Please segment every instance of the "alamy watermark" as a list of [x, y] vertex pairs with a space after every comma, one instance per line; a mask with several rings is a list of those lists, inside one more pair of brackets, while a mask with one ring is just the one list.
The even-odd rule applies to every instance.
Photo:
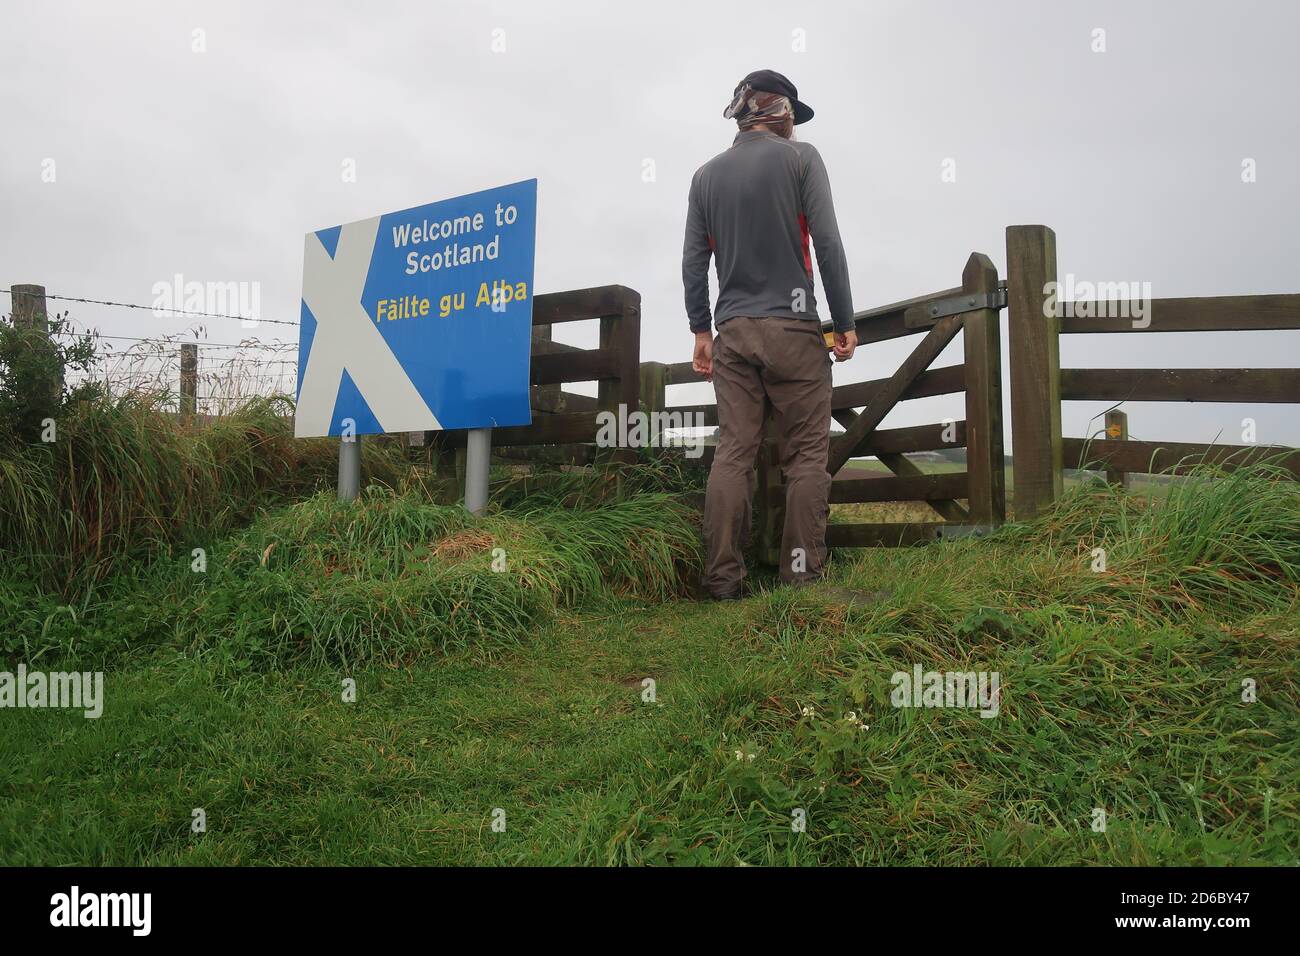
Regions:
[[944, 708], [979, 708], [980, 718], [996, 718], [1000, 709], [1001, 685], [999, 672], [924, 671], [918, 662], [911, 672], [903, 671], [894, 672], [891, 678], [891, 704], [897, 708], [909, 707]]
[[96, 719], [103, 715], [103, 672], [57, 672], [27, 671], [25, 664], [19, 664], [16, 672], [0, 671], [0, 708], [31, 709], [57, 708], [62, 709], [83, 709], [85, 718]]
[[51, 898], [50, 926], [58, 928], [95, 927], [128, 927], [135, 937], [148, 936], [151, 931], [151, 892], [105, 893], [82, 892], [78, 885], [73, 885], [68, 893], [56, 893]]
[[[658, 411], [649, 413], [629, 410], [626, 404], [620, 403], [616, 412], [609, 410], [598, 411], [596, 445], [603, 448], [683, 447], [686, 458], [694, 459], [702, 456], [705, 443], [703, 438], [687, 431], [706, 427], [703, 412]], [[669, 430], [675, 432], [673, 436], [668, 435]]]
[[1043, 286], [1045, 298], [1043, 309], [1045, 317], [1069, 318], [1129, 318], [1134, 329], [1145, 329], [1151, 324], [1152, 283], [1132, 281], [1093, 282], [1076, 280], [1074, 273], [1067, 273], [1064, 284], [1053, 280]]
[[256, 281], [199, 282], [185, 280], [184, 275], [177, 272], [170, 281], [154, 282], [151, 291], [153, 296], [152, 309], [155, 316], [162, 317], [183, 317], [188, 313], [201, 313], [209, 315], [236, 316], [241, 319], [241, 328], [257, 327], [260, 316], [260, 283]]

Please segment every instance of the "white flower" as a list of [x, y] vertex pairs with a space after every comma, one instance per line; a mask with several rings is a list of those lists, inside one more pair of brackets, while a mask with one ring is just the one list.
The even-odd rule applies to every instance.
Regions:
[[806, 705], [801, 710], [802, 717], [813, 718], [817, 715], [816, 714], [814, 707], [810, 705]]

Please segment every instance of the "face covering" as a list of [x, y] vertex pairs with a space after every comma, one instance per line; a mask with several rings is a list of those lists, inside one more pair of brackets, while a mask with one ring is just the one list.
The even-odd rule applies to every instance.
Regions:
[[794, 118], [792, 105], [788, 98], [779, 94], [755, 90], [747, 85], [739, 90], [729, 106], [724, 111], [724, 118], [736, 119], [740, 130], [744, 131], [761, 124], [787, 139], [794, 139]]

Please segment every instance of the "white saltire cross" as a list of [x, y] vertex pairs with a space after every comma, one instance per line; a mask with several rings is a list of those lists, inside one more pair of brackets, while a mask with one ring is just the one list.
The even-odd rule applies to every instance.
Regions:
[[387, 432], [441, 429], [439, 422], [360, 303], [379, 227], [379, 217], [342, 225], [335, 254], [332, 260], [316, 234], [308, 234], [305, 241], [303, 299], [317, 321], [295, 414], [295, 437], [327, 436], [344, 370], [348, 372], [382, 428]]

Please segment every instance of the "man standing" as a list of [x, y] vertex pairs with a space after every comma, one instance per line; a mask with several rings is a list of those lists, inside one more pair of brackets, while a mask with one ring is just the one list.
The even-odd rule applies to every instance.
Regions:
[[[780, 436], [781, 464], [786, 486], [786, 512], [779, 571], [783, 582], [799, 584], [819, 579], [826, 559], [825, 532], [831, 478], [827, 473], [831, 403], [831, 362], [825, 348], [815, 303], [809, 241], [811, 235], [834, 327], [835, 360], [851, 359], [857, 343], [846, 258], [841, 243], [825, 167], [815, 147], [794, 140], [793, 127], [812, 118], [814, 112], [797, 98], [797, 90], [782, 74], [763, 69], [743, 78], [723, 116], [736, 120], [740, 129], [730, 148], [697, 170], [690, 186], [683, 261], [686, 309], [695, 338], [693, 367], [714, 382], [719, 416], [719, 443], [708, 481], [705, 510], [706, 588], [715, 599], [738, 598], [746, 572], [742, 550], [750, 534], [757, 453], [761, 443], [765, 400], [772, 404]], [[716, 341], [710, 330], [708, 264], [715, 256], [719, 291], [715, 311]]]

